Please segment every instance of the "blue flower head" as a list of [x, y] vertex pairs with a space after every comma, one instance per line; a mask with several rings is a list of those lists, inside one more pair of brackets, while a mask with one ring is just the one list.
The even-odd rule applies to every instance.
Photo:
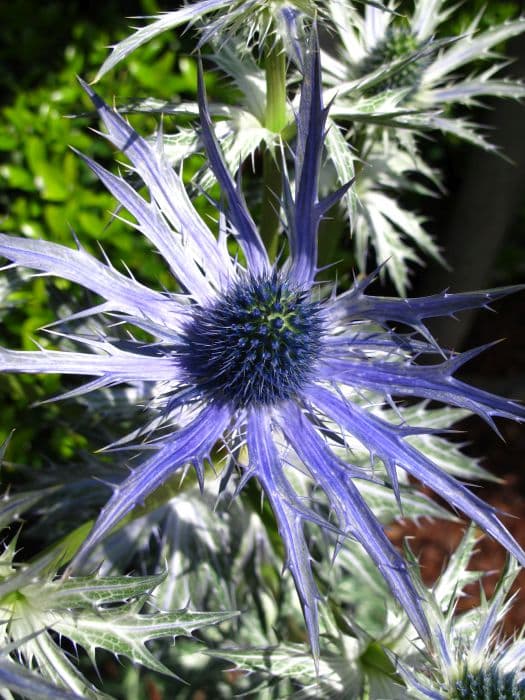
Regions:
[[[360, 542], [381, 572], [420, 635], [426, 640], [430, 633], [420, 600], [404, 559], [395, 550], [355, 484], [365, 475], [333, 449], [345, 445], [349, 434], [384, 464], [393, 490], [399, 498], [397, 467], [406, 470], [487, 531], [525, 565], [525, 554], [501, 523], [495, 511], [406, 440], [425, 429], [387, 420], [377, 411], [377, 396], [392, 404], [396, 396], [424, 397], [468, 409], [492, 423], [494, 416], [525, 419], [523, 407], [465, 384], [452, 376], [476, 351], [459, 355], [439, 349], [423, 323], [425, 319], [484, 305], [508, 293], [509, 289], [455, 295], [446, 293], [417, 299], [396, 299], [367, 295], [368, 278], [341, 295], [325, 293], [316, 282], [318, 225], [323, 216], [348, 188], [319, 201], [318, 186], [327, 110], [322, 106], [319, 55], [315, 33], [306, 49], [294, 158], [294, 187], [285, 179], [283, 200], [289, 256], [272, 264], [237, 184], [230, 177], [213, 131], [200, 76], [199, 94], [202, 136], [209, 163], [224, 195], [217, 238], [197, 214], [179, 177], [164, 159], [161, 149], [143, 139], [88, 86], [84, 86], [106, 127], [108, 139], [127, 156], [151, 194], [146, 200], [126, 181], [84, 156], [84, 160], [121, 204], [135, 217], [135, 228], [144, 234], [164, 258], [180, 288], [178, 294], [150, 289], [83, 251], [44, 241], [0, 235], [0, 254], [13, 263], [76, 281], [105, 300], [82, 314], [110, 313], [147, 332], [155, 342], [134, 341], [124, 347], [110, 337], [83, 340], [90, 352], [35, 351], [29, 352], [0, 351], [0, 368], [5, 372], [70, 373], [95, 377], [83, 390], [141, 380], [163, 383], [163, 433], [147, 445], [146, 457], [114, 491], [73, 562], [74, 567], [132, 509], [173, 474], [193, 464], [202, 482], [204, 464], [220, 441], [228, 445], [234, 457], [240, 444], [246, 447], [248, 456], [240, 486], [253, 478], [259, 482], [272, 507], [286, 550], [286, 561], [300, 597], [314, 655], [318, 654], [317, 592], [304, 530], [309, 522]], [[329, 502], [334, 519], [325, 517], [294, 490], [287, 472], [291, 461], [299, 462]], [[233, 236], [242, 254], [232, 259], [226, 242]], [[391, 331], [392, 322], [410, 329], [406, 334]], [[421, 364], [424, 355], [432, 356], [436, 362]]]

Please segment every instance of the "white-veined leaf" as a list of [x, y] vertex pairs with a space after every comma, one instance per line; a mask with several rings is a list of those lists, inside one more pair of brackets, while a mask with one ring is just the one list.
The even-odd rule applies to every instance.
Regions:
[[102, 648], [117, 655], [123, 655], [146, 667], [164, 674], [173, 675], [170, 670], [155, 657], [145, 646], [145, 642], [164, 637], [191, 636], [194, 631], [210, 625], [215, 625], [231, 620], [238, 612], [194, 612], [183, 610], [172, 612], [161, 612], [142, 614], [137, 611], [143, 603], [124, 604], [117, 608], [94, 612], [86, 611], [79, 615], [64, 615], [53, 623], [53, 629], [69, 638], [84, 648], [93, 659], [97, 648]]

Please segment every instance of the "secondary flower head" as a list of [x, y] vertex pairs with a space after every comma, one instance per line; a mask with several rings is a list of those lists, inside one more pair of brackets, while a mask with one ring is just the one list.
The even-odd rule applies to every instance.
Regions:
[[[223, 443], [243, 471], [239, 489], [251, 478], [257, 479], [271, 505], [286, 548], [287, 562], [300, 597], [314, 654], [318, 653], [317, 593], [304, 528], [309, 522], [360, 542], [381, 572], [422, 638], [430, 636], [425, 614], [405, 562], [391, 544], [358, 489], [359, 479], [375, 477], [353, 466], [349, 448], [346, 461], [340, 457], [350, 435], [384, 463], [392, 489], [399, 499], [397, 467], [405, 469], [479, 524], [525, 564], [525, 554], [497, 518], [496, 512], [412, 445], [409, 437], [433, 430], [409, 426], [401, 417], [390, 422], [377, 412], [378, 403], [405, 396], [430, 398], [471, 410], [491, 422], [494, 416], [524, 419], [522, 407], [454, 379], [453, 372], [477, 351], [458, 355], [438, 349], [422, 320], [487, 304], [510, 290], [451, 295], [443, 294], [417, 299], [389, 299], [365, 294], [371, 279], [361, 281], [341, 296], [316, 284], [318, 223], [348, 188], [319, 201], [317, 186], [325, 133], [326, 110], [322, 103], [318, 47], [314, 35], [306, 49], [294, 158], [294, 188], [285, 177], [283, 200], [289, 255], [271, 263], [240, 191], [226, 167], [211, 126], [201, 75], [199, 96], [202, 137], [210, 165], [222, 190], [224, 206], [220, 211], [218, 236], [214, 236], [195, 210], [179, 177], [165, 160], [161, 147], [149, 144], [89, 88], [85, 87], [107, 129], [109, 141], [126, 154], [152, 196], [145, 200], [124, 178], [114, 175], [85, 156], [84, 160], [136, 222], [135, 227], [148, 237], [166, 261], [179, 285], [178, 292], [152, 290], [84, 252], [43, 241], [0, 235], [0, 253], [14, 263], [73, 280], [103, 297], [105, 301], [81, 314], [110, 313], [150, 334], [148, 341], [128, 341], [125, 346], [110, 336], [80, 339], [92, 352], [0, 352], [1, 371], [70, 373], [96, 377], [84, 390], [130, 381], [148, 381], [162, 383], [162, 432], [145, 444], [147, 456], [115, 490], [75, 559], [74, 566], [131, 510], [169, 477], [193, 464], [202, 482], [205, 464], [218, 444]], [[295, 492], [290, 474], [297, 465], [325, 495], [334, 516], [323, 514], [311, 500]], [[411, 328], [411, 333], [392, 332], [391, 322]], [[230, 256], [227, 239], [236, 239], [238, 255]], [[439, 361], [427, 364], [420, 361], [425, 355]]]
[[[504, 639], [497, 630], [513, 603], [513, 597], [509, 593], [519, 571], [515, 562], [509, 561], [490, 601], [485, 598], [481, 583], [482, 573], [467, 569], [476, 541], [475, 528], [471, 526], [466, 533], [458, 548], [452, 555], [450, 561], [431, 591], [420, 585], [422, 597], [427, 599], [428, 616], [436, 639], [434, 655], [430, 664], [428, 655], [423, 652], [420, 657], [413, 654], [413, 649], [406, 654], [408, 661], [396, 660], [397, 669], [412, 689], [413, 697], [423, 700], [442, 698], [453, 700], [520, 700], [525, 690], [525, 648], [523, 636], [524, 630], [512, 639]], [[463, 589], [476, 582], [481, 586], [481, 605], [459, 614], [456, 608], [459, 600], [464, 594]]]
[[[395, 27], [389, 26], [381, 40], [377, 42], [373, 49], [356, 67], [357, 73], [361, 76], [365, 77], [377, 70], [415, 54], [419, 48], [418, 40], [411, 32], [401, 27]], [[412, 94], [417, 93], [425, 66], [424, 56], [420, 56], [400, 67], [397, 71], [369, 88], [370, 93], [375, 94], [387, 90], [399, 88], [407, 90], [407, 98]]]
[[[435, 36], [442, 22], [446, 20], [455, 8], [444, 9], [444, 0], [416, 0], [412, 15], [401, 15], [396, 10], [397, 3], [389, 1], [384, 9], [372, 4], [366, 4], [363, 16], [352, 3], [331, 2], [329, 6], [333, 22], [339, 35], [341, 48], [338, 58], [328, 63], [328, 80], [341, 92], [333, 111], [343, 117], [346, 110], [350, 115], [360, 94], [376, 98], [375, 111], [379, 108], [377, 96], [384, 95], [385, 105], [382, 109], [389, 112], [387, 122], [394, 126], [422, 129], [438, 129], [449, 132], [483, 147], [492, 148], [471, 122], [462, 118], [453, 118], [442, 110], [453, 104], [477, 104], [479, 97], [490, 96], [518, 98], [524, 96], [524, 87], [520, 82], [495, 76], [507, 62], [492, 60], [486, 70], [463, 77], [456, 72], [474, 61], [499, 58], [492, 48], [525, 30], [525, 17], [494, 25], [483, 32], [478, 29], [482, 14], [478, 14], [461, 35], [442, 39]], [[349, 81], [342, 92], [339, 87], [343, 81]]]

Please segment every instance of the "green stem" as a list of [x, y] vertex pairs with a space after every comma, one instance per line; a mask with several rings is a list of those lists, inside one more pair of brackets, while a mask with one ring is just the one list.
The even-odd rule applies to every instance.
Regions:
[[[264, 127], [274, 134], [279, 135], [286, 129], [288, 121], [286, 85], [286, 54], [280, 40], [270, 34], [269, 42], [265, 52], [264, 63], [266, 78], [266, 106]], [[269, 144], [265, 148], [263, 158], [263, 194], [260, 231], [264, 243], [272, 261], [278, 252], [279, 242], [280, 214], [280, 203], [282, 191], [282, 173], [278, 154], [274, 153], [273, 144]]]
[[270, 36], [271, 45], [266, 49], [264, 63], [266, 78], [266, 103], [265, 126], [266, 128], [276, 134], [280, 134], [287, 125], [286, 78], [286, 54], [280, 40]]

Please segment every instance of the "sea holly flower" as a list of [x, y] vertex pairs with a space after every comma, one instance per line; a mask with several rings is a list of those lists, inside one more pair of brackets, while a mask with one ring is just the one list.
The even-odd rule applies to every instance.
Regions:
[[441, 25], [456, 8], [452, 6], [445, 9], [443, 0], [415, 0], [413, 13], [395, 12], [395, 3], [390, 1], [384, 9], [367, 5], [362, 13], [352, 2], [329, 2], [330, 22], [339, 38], [339, 47], [324, 60], [324, 82], [329, 94], [335, 96], [330, 115], [339, 126], [347, 126], [349, 143], [361, 143], [360, 153], [366, 154], [362, 166], [347, 153], [341, 158], [341, 142], [327, 140], [328, 152], [340, 179], [346, 177], [352, 166], [360, 171], [355, 192], [345, 197], [354, 236], [358, 264], [361, 270], [366, 269], [368, 252], [371, 243], [379, 261], [387, 261], [384, 269], [401, 295], [407, 294], [409, 266], [420, 262], [418, 250], [439, 261], [441, 253], [426, 231], [422, 217], [406, 210], [391, 193], [409, 190], [425, 193], [420, 182], [414, 181], [413, 172], [427, 176], [427, 192], [440, 188], [439, 178], [423, 160], [419, 151], [417, 135], [431, 130], [447, 133], [487, 150], [497, 150], [468, 117], [454, 114], [453, 107], [457, 104], [463, 108], [478, 105], [483, 97], [522, 98], [525, 94], [523, 82], [499, 76], [507, 63], [493, 48], [525, 30], [525, 18], [521, 17], [479, 31], [482, 13], [478, 14], [461, 35], [443, 38], [439, 33]]
[[[520, 570], [515, 561], [509, 559], [490, 601], [486, 599], [481, 583], [483, 573], [467, 568], [477, 540], [475, 528], [470, 526], [449, 562], [431, 591], [419, 583], [419, 588], [426, 603], [429, 618], [435, 640], [435, 652], [430, 659], [421, 648], [420, 655], [414, 653], [414, 648], [399, 655], [396, 649], [396, 668], [411, 690], [410, 696], [421, 700], [447, 698], [454, 700], [522, 700], [525, 690], [525, 643], [523, 630], [512, 638], [504, 638], [499, 632], [500, 625], [514, 602], [510, 590]], [[467, 584], [479, 583], [481, 592], [480, 604], [463, 613], [458, 613], [457, 605]]]
[[[525, 30], [525, 18], [521, 17], [478, 31], [482, 13], [478, 14], [462, 34], [444, 39], [434, 38], [440, 26], [451, 14], [455, 8], [444, 8], [444, 0], [416, 0], [413, 14], [399, 16], [392, 1], [384, 8], [367, 5], [363, 16], [352, 3], [330, 2], [331, 19], [339, 34], [340, 46], [338, 57], [325, 62], [325, 81], [340, 91], [335, 110], [342, 118], [346, 112], [351, 120], [356, 97], [355, 92], [371, 96], [397, 93], [397, 106], [390, 111], [391, 125], [419, 129], [436, 129], [453, 134], [488, 149], [494, 148], [475, 130], [475, 125], [461, 118], [452, 117], [445, 111], [453, 104], [469, 105], [478, 104], [478, 98], [490, 96], [517, 98], [525, 96], [525, 88], [521, 82], [512, 79], [495, 77], [507, 63], [493, 51], [494, 47]], [[493, 59], [485, 70], [476, 69], [468, 77], [456, 72], [481, 59]], [[376, 116], [378, 123], [388, 124], [389, 118], [380, 111]], [[343, 91], [340, 85], [345, 80]]]
[[[358, 281], [343, 295], [316, 283], [318, 222], [346, 191], [346, 186], [323, 200], [317, 194], [327, 112], [322, 103], [319, 53], [314, 35], [306, 51], [294, 156], [294, 189], [285, 177], [282, 197], [290, 255], [271, 263], [240, 190], [227, 170], [211, 125], [201, 74], [199, 92], [202, 137], [209, 163], [222, 189], [224, 208], [219, 210], [217, 238], [197, 214], [179, 177], [164, 159], [161, 148], [145, 141], [86, 84], [86, 89], [106, 127], [109, 140], [126, 154], [151, 195], [145, 200], [128, 182], [84, 156], [84, 160], [135, 219], [135, 228], [146, 235], [166, 261], [179, 285], [176, 292], [153, 290], [85, 252], [39, 240], [0, 235], [0, 253], [17, 265], [64, 277], [100, 295], [105, 301], [79, 314], [110, 314], [106, 335], [69, 337], [88, 346], [90, 352], [1, 350], [0, 367], [4, 372], [64, 373], [95, 377], [82, 390], [145, 380], [164, 383], [160, 420], [146, 427], [145, 458], [115, 490], [74, 559], [73, 568], [142, 500], [176, 473], [193, 466], [200, 482], [217, 446], [224, 445], [243, 472], [239, 489], [251, 478], [259, 482], [273, 510], [286, 550], [286, 557], [302, 606], [314, 656], [318, 656], [318, 596], [305, 534], [306, 522], [360, 542], [380, 571], [421, 637], [428, 640], [429, 630], [420, 599], [406, 565], [359, 492], [356, 482], [374, 477], [353, 465], [350, 449], [343, 460], [332, 448], [334, 441], [340, 449], [349, 434], [384, 464], [389, 484], [400, 501], [398, 467], [405, 470], [470, 517], [525, 564], [525, 554], [499, 520], [495, 511], [411, 444], [410, 438], [433, 430], [405, 423], [397, 412], [390, 421], [377, 413], [376, 404], [404, 396], [430, 398], [477, 413], [492, 424], [495, 416], [524, 420], [523, 407], [454, 379], [453, 373], [480, 350], [457, 354], [440, 349], [424, 325], [424, 319], [486, 305], [508, 293], [509, 289], [453, 295], [447, 293], [411, 300], [371, 296], [366, 291], [373, 278]], [[292, 454], [329, 502], [334, 518], [319, 513], [312, 503], [294, 490], [290, 464]], [[115, 317], [149, 334], [147, 340], [131, 339], [125, 343], [111, 338]], [[392, 322], [412, 329], [406, 333], [391, 331]], [[237, 243], [238, 251], [232, 258], [228, 242]], [[420, 359], [429, 356], [437, 362], [425, 365]]]

